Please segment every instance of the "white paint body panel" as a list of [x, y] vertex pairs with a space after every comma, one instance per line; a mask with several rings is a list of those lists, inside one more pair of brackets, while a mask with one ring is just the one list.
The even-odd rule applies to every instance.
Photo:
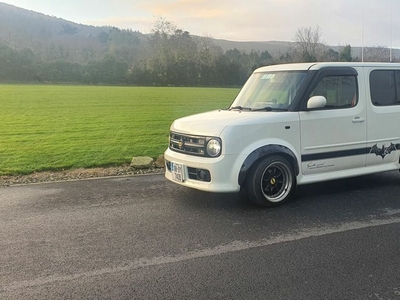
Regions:
[[[400, 143], [400, 105], [392, 106], [385, 106], [379, 107], [372, 104], [370, 93], [366, 93], [365, 101], [367, 108], [367, 147], [371, 147], [376, 144], [379, 148], [383, 145], [397, 144]], [[379, 156], [373, 155], [368, 155], [366, 165], [369, 166], [381, 166], [390, 162], [394, 164], [399, 161], [399, 151], [393, 151], [383, 159]], [[370, 88], [369, 81], [369, 76], [371, 72], [377, 68], [371, 67], [366, 67], [363, 70], [366, 89], [368, 92]], [[389, 66], [383, 70], [399, 70], [399, 68]]]
[[[222, 138], [222, 152], [220, 157], [216, 158], [208, 158], [178, 153], [169, 149], [164, 154], [166, 160], [185, 165], [184, 170], [187, 176], [187, 167], [206, 169], [210, 171], [212, 180], [211, 182], [204, 182], [188, 179], [181, 183], [177, 183], [202, 190], [211, 191], [226, 192], [239, 191], [238, 174], [243, 163], [249, 154], [254, 150], [271, 143], [283, 145], [290, 149], [295, 153], [299, 153], [300, 142], [298, 112], [268, 112], [224, 111], [220, 111], [214, 111], [176, 120], [171, 127], [171, 131], [190, 134], [216, 136]], [[171, 172], [166, 172], [166, 177], [172, 181]], [[290, 126], [290, 129], [285, 129], [286, 126]]]
[[[244, 161], [256, 149], [269, 145], [277, 145], [284, 146], [292, 152], [300, 169], [296, 179], [298, 185], [399, 169], [399, 150], [393, 151], [384, 158], [368, 153], [356, 155], [302, 162], [302, 156], [331, 152], [350, 151], [361, 148], [366, 149], [375, 145], [400, 144], [400, 106], [378, 107], [372, 105], [370, 96], [369, 75], [372, 70], [379, 69], [394, 68], [400, 71], [400, 64], [358, 63], [309, 63], [263, 67], [254, 72], [261, 72], [282, 70], [318, 70], [325, 67], [353, 67], [357, 72], [359, 100], [357, 106], [346, 109], [311, 111], [280, 112], [223, 110], [194, 115], [176, 120], [171, 126], [170, 131], [192, 135], [218, 137], [222, 140], [222, 151], [220, 156], [216, 158], [197, 156], [179, 153], [168, 148], [165, 153], [165, 160], [183, 165], [185, 181], [176, 183], [201, 190], [217, 192], [236, 192], [240, 190], [238, 178]], [[187, 179], [187, 167], [210, 170], [211, 182]], [[167, 169], [165, 177], [173, 182], [171, 173]]]

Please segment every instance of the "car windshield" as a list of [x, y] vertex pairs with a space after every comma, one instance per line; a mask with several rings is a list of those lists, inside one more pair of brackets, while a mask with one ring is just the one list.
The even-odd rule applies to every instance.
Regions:
[[257, 73], [252, 74], [230, 107], [230, 109], [234, 109], [260, 111], [272, 111], [274, 110], [279, 111], [286, 110], [293, 101], [307, 73], [304, 71], [300, 72], [288, 71], [278, 71], [280, 72]]

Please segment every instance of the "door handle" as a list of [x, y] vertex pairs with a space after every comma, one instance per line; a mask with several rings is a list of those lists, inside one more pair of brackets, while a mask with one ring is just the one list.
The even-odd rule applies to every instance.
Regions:
[[354, 117], [352, 121], [354, 123], [361, 123], [365, 121], [365, 119], [357, 116], [358, 117]]

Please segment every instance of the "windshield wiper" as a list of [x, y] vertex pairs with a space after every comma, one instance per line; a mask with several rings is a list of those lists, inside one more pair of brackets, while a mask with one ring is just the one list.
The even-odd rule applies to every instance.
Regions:
[[237, 106], [233, 106], [235, 107], [230, 107], [229, 110], [237, 109], [240, 110], [253, 110], [251, 108], [247, 107]]
[[253, 109], [250, 110], [254, 111], [287, 111], [287, 109], [285, 108], [276, 108], [268, 106], [265, 107]]

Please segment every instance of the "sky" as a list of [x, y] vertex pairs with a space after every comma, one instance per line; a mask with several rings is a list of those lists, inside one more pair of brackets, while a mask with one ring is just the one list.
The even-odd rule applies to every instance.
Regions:
[[293, 41], [296, 31], [303, 27], [306, 28], [319, 26], [322, 34], [321, 38], [324, 43], [331, 46], [341, 46], [349, 44], [353, 46], [382, 46], [400, 48], [400, 18], [396, 17], [400, 14], [400, 0], [250, 0], [246, 1], [240, 0], [0, 0], [1, 2], [82, 24], [98, 26], [106, 25], [145, 33], [149, 33], [157, 18], [162, 17], [191, 34], [235, 41]]

